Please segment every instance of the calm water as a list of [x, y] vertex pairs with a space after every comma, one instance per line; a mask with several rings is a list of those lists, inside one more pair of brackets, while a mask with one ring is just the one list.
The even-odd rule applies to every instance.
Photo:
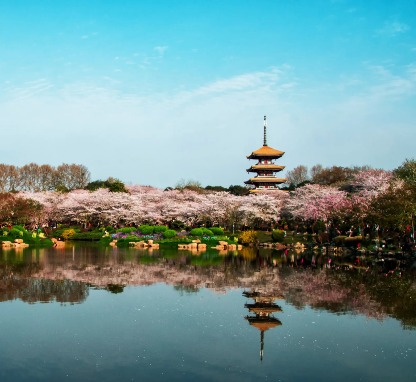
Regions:
[[[283, 258], [278, 252], [264, 251], [225, 255], [215, 251], [202, 254], [162, 250], [151, 253], [132, 249], [104, 249], [91, 245], [76, 245], [63, 250], [28, 249], [18, 252], [12, 250], [0, 252], [0, 344], [0, 381], [351, 381], [416, 381], [416, 289], [413, 275], [404, 269], [387, 270], [384, 263], [362, 264], [352, 269], [341, 259], [334, 259], [328, 264], [326, 256]], [[305, 265], [315, 263], [314, 269]]]

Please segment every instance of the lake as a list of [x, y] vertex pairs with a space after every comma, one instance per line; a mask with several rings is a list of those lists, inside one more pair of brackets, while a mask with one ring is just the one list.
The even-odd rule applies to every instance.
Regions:
[[220, 253], [212, 249], [202, 253], [160, 249], [152, 251], [127, 248], [102, 248], [95, 244], [75, 243], [64, 248], [9, 250], [0, 251], [0, 344], [0, 381], [9, 381], [313, 381], [416, 381], [416, 293], [415, 276], [409, 264], [389, 259], [348, 261], [344, 259], [313, 254], [284, 254], [273, 250], [245, 249], [237, 253]]

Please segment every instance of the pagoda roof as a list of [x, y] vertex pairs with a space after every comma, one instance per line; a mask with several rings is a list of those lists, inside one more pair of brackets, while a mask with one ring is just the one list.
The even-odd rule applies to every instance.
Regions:
[[286, 167], [284, 166], [273, 164], [260, 164], [258, 165], [254, 165], [247, 169], [247, 172], [256, 172], [259, 170], [265, 170], [280, 171], [284, 169]]
[[262, 157], [274, 158], [278, 158], [285, 154], [284, 153], [283, 151], [277, 150], [266, 145], [263, 145], [262, 147], [257, 150], [253, 151], [249, 156], [246, 157], [249, 159], [254, 159]]
[[260, 292], [255, 290], [251, 290], [249, 291], [245, 291], [242, 293], [245, 297], [254, 299], [255, 301], [259, 301], [265, 303], [265, 302], [269, 302], [271, 303], [275, 300], [280, 299], [284, 299], [284, 297], [282, 294], [278, 294], [270, 292]]
[[265, 183], [283, 183], [287, 181], [287, 179], [286, 178], [282, 178], [272, 177], [271, 176], [267, 177], [259, 177], [261, 176], [257, 177], [251, 178], [249, 180], [244, 183], [246, 184]]
[[274, 327], [282, 325], [281, 321], [276, 318], [272, 317], [257, 317], [259, 316], [252, 317], [248, 316], [244, 318], [251, 324], [249, 325], [251, 325], [262, 331], [265, 331]]
[[249, 309], [250, 312], [254, 312], [258, 315], [262, 315], [269, 314], [276, 312], [281, 312], [282, 310], [280, 306], [276, 304], [264, 303], [255, 303], [253, 304], [245, 304], [245, 307]]

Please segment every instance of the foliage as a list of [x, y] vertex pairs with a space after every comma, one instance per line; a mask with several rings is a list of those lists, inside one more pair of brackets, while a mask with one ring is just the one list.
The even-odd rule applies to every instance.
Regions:
[[283, 230], [281, 230], [277, 229], [279, 230], [274, 230], [272, 231], [272, 235], [273, 241], [282, 243], [286, 235], [286, 232]]
[[30, 231], [19, 225], [17, 225], [10, 228], [3, 228], [0, 234], [0, 240], [9, 241], [13, 241], [16, 239], [22, 239], [24, 243], [29, 244], [33, 246], [48, 246], [52, 245], [52, 241], [50, 239], [46, 238], [44, 233], [40, 231]]
[[201, 228], [195, 228], [190, 231], [190, 235], [200, 237], [203, 235], [203, 229]]
[[199, 227], [201, 228], [195, 228], [190, 231], [190, 235], [193, 236], [199, 237], [206, 236], [214, 236], [213, 232], [211, 230], [204, 227]]
[[129, 242], [134, 242], [141, 241], [144, 239], [142, 238], [141, 238], [135, 235], [131, 234], [125, 237], [125, 240]]
[[62, 235], [61, 235], [64, 240], [68, 240], [72, 239], [72, 238], [76, 233], [74, 229], [70, 228], [71, 229], [67, 229], [63, 230]]
[[185, 229], [185, 223], [179, 220], [176, 220], [176, 219], [170, 223], [170, 228], [174, 229], [178, 231], [179, 230]]
[[133, 227], [123, 227], [118, 229], [117, 228], [116, 232], [121, 232], [127, 234], [132, 232], [137, 231], [137, 228]]
[[98, 232], [94, 231], [96, 232], [80, 232], [76, 233], [76, 232], [71, 236], [70, 240], [83, 240], [96, 241], [101, 240], [103, 236], [102, 232]]
[[107, 189], [111, 192], [128, 192], [124, 184], [124, 183], [117, 179], [109, 177], [106, 181], [98, 180], [88, 183], [85, 187], [85, 189], [91, 191], [95, 191], [101, 188]]
[[209, 185], [205, 187], [205, 190], [210, 191], [221, 192], [228, 191], [228, 189], [222, 186], [211, 186]]
[[150, 235], [154, 233], [154, 226], [146, 225], [140, 225], [138, 228], [139, 231], [144, 235]]
[[258, 240], [258, 235], [257, 231], [252, 230], [248, 230], [240, 233], [239, 237], [239, 241], [244, 244], [253, 244], [257, 242]]
[[162, 233], [166, 231], [167, 229], [168, 231], [168, 227], [163, 225], [162, 226], [158, 225], [154, 226], [153, 229], [154, 233]]
[[15, 239], [19, 239], [23, 238], [23, 237], [25, 230], [18, 226], [15, 226], [9, 231], [7, 236], [14, 240]]
[[177, 249], [178, 248], [178, 244], [188, 244], [192, 242], [192, 240], [188, 238], [184, 237], [185, 238], [176, 237], [172, 237], [174, 238], [165, 238], [161, 240], [158, 240], [158, 242], [162, 248], [173, 248]]
[[201, 182], [196, 181], [191, 179], [186, 181], [183, 179], [182, 179], [175, 185], [175, 189], [178, 190], [189, 190], [197, 192], [203, 192], [203, 189], [200, 183]]
[[249, 194], [249, 190], [245, 187], [238, 185], [230, 185], [228, 189], [229, 193], [236, 196], [244, 196]]
[[213, 234], [217, 236], [220, 235], [224, 235], [224, 230], [222, 228], [218, 227], [210, 227], [209, 229]]
[[178, 233], [174, 230], [168, 229], [163, 232], [163, 236], [165, 239], [169, 239], [175, 237], [177, 234]]
[[403, 180], [408, 184], [412, 186], [416, 186], [416, 160], [414, 159], [406, 159], [404, 163], [396, 169], [394, 171], [394, 175], [398, 178]]

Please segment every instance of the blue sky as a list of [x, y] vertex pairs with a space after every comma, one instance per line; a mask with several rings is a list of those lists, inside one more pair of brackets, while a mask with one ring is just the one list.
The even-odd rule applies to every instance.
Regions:
[[416, 125], [416, 1], [349, 1], [207, 0], [157, 1], [0, 0], [0, 122], [2, 141], [0, 162], [19, 166], [32, 162], [43, 164], [79, 163], [87, 166], [94, 179], [118, 178], [127, 183], [161, 187], [172, 186], [182, 179], [194, 179], [205, 185], [241, 185], [249, 177], [245, 171], [251, 164], [245, 157], [262, 145], [263, 116], [268, 115], [268, 145], [287, 153], [278, 161], [289, 170], [301, 164], [311, 167], [319, 163], [325, 166], [369, 165], [376, 168], [393, 169], [406, 159], [415, 157]]

